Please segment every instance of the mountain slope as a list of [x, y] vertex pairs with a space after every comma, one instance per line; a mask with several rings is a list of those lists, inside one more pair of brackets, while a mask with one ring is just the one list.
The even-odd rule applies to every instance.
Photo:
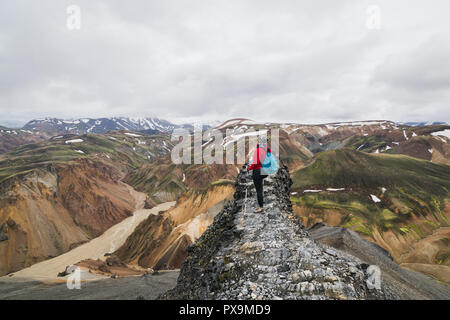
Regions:
[[141, 223], [136, 229], [128, 238], [125, 243], [115, 254], [125, 263], [137, 264], [142, 267], [157, 269], [172, 269], [180, 267], [186, 255], [186, 248], [196, 240], [207, 228], [212, 222], [215, 216], [223, 207], [225, 202], [231, 198], [234, 191], [233, 183], [222, 183], [220, 184], [212, 184], [206, 191], [198, 192], [194, 190], [182, 195], [178, 200], [174, 208], [165, 212], [155, 216], [151, 216]]
[[[297, 299], [394, 299], [417, 298], [420, 292], [416, 291], [406, 293], [381, 274], [381, 289], [370, 289], [366, 281], [369, 273], [367, 264], [353, 256], [317, 243], [309, 237], [308, 233], [292, 214], [291, 204], [289, 200], [290, 184], [289, 173], [284, 166], [273, 179], [269, 178], [265, 192], [268, 203], [264, 214], [252, 213], [257, 206], [254, 196], [254, 191], [250, 176], [244, 169], [239, 175], [234, 198], [215, 218], [214, 222], [200, 238], [189, 248], [175, 288], [162, 295], [160, 299]], [[439, 288], [440, 298], [450, 298], [450, 290], [444, 286]], [[432, 286], [443, 286], [427, 278], [421, 278]], [[427, 298], [439, 298], [429, 294]]]
[[18, 147], [22, 145], [33, 143], [37, 143], [51, 138], [52, 134], [47, 132], [31, 131], [30, 130], [16, 129], [0, 128], [0, 154], [6, 153], [13, 150]]
[[[355, 230], [368, 239], [387, 249], [398, 263], [415, 262], [446, 266], [450, 264], [448, 257], [448, 245], [444, 239], [449, 239], [450, 223], [450, 166], [434, 163], [400, 155], [372, 155], [348, 149], [342, 149], [319, 153], [310, 165], [293, 173], [293, 200], [295, 213], [309, 226], [322, 221], [334, 226], [341, 226]], [[446, 268], [441, 266], [443, 278]]]
[[398, 291], [403, 293], [404, 298], [425, 299], [448, 299], [449, 295], [449, 287], [445, 285], [432, 280], [425, 275], [417, 272], [412, 272], [397, 265], [392, 259], [388, 252], [377, 245], [362, 238], [356, 233], [351, 230], [343, 228], [326, 226], [321, 222], [308, 229], [311, 238], [323, 244], [328, 245], [352, 255], [371, 265], [377, 265], [389, 283], [396, 287]]
[[[37, 130], [49, 132], [53, 132], [77, 134], [95, 133], [100, 134], [110, 131], [122, 130], [135, 131], [140, 131], [146, 134], [155, 134], [170, 133], [176, 128], [183, 128], [190, 131], [194, 130], [195, 123], [191, 124], [189, 123], [178, 125], [163, 119], [157, 118], [148, 118], [112, 117], [110, 118], [85, 118], [66, 120], [65, 119], [51, 118], [38, 119], [29, 121], [22, 129], [27, 130]], [[206, 129], [211, 127], [211, 125], [206, 124], [202, 126]]]
[[23, 146], [9, 153], [0, 156], [0, 257], [0, 275], [13, 272], [38, 262], [61, 254], [80, 244], [100, 235], [107, 229], [131, 215], [136, 208], [137, 202], [133, 188], [121, 181], [128, 172], [144, 163], [148, 163], [160, 155], [168, 152], [170, 144], [166, 136], [145, 136], [127, 132], [113, 132], [108, 135], [59, 136], [45, 142]]
[[40, 261], [59, 255], [84, 242], [97, 236], [110, 227], [131, 215], [137, 204], [130, 188], [124, 184], [119, 182], [121, 173], [109, 165], [87, 160], [80, 160], [70, 164], [58, 164], [52, 165], [45, 169], [36, 169], [20, 178], [14, 177], [1, 184], [0, 211], [0, 229], [4, 231], [4, 236], [0, 242], [0, 275], [16, 271]]
[[170, 132], [177, 126], [165, 120], [154, 118], [136, 118], [115, 117], [111, 118], [99, 118], [95, 119], [87, 118], [68, 120], [53, 118], [49, 118], [34, 120], [32, 120], [25, 125], [22, 129], [29, 130], [40, 130], [54, 132], [61, 132], [77, 134], [94, 133], [105, 133], [109, 131], [120, 130], [138, 131], [143, 130], [153, 130], [156, 132], [165, 133]]

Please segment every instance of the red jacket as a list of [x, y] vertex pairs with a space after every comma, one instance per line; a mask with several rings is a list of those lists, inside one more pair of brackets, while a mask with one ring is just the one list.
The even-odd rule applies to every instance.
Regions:
[[267, 148], [260, 147], [258, 146], [255, 150], [252, 160], [252, 164], [249, 166], [248, 170], [254, 170], [262, 168], [262, 165], [260, 165], [264, 162], [267, 152], [271, 152], [270, 149], [266, 147]]

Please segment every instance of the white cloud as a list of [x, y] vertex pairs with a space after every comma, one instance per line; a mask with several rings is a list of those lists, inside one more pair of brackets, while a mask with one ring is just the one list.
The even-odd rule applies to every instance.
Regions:
[[[66, 9], [73, 1], [48, 0], [43, 3], [32, 1], [2, 1], [0, 8], [0, 123], [46, 116], [68, 117], [137, 116], [157, 115], [163, 118], [183, 118], [222, 119], [239, 116], [276, 121], [319, 122], [364, 119], [419, 120], [450, 120], [449, 107], [450, 23], [445, 15], [449, 13], [450, 3], [444, 0], [388, 1], [327, 0], [313, 1], [143, 1], [75, 1], [81, 8], [81, 31], [69, 31], [66, 27]], [[374, 4], [381, 8], [381, 30], [375, 31], [366, 29], [366, 7]]]

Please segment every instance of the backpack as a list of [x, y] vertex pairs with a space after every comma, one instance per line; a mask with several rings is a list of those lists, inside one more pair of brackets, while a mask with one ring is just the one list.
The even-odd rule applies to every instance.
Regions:
[[278, 164], [276, 159], [274, 155], [266, 150], [267, 151], [266, 156], [262, 164], [261, 173], [267, 175], [275, 175], [278, 170]]

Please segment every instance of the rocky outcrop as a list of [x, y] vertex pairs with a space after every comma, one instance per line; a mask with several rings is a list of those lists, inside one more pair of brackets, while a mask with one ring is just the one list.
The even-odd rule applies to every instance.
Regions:
[[232, 197], [234, 189], [232, 184], [216, 184], [211, 186], [205, 191], [199, 192], [195, 190], [188, 192], [179, 198], [175, 207], [165, 212], [161, 212], [157, 215], [151, 215], [139, 225], [133, 233], [129, 236], [124, 244], [116, 252], [117, 256], [124, 262], [132, 264], [137, 264], [141, 267], [159, 269], [171, 269], [180, 268], [186, 256], [186, 248], [196, 240], [208, 227], [212, 223], [215, 216], [223, 208], [224, 202]]
[[215, 218], [214, 222], [198, 240], [187, 249], [187, 256], [182, 266], [176, 287], [160, 297], [162, 299], [394, 299], [397, 295], [382, 286], [380, 290], [368, 286], [367, 264], [350, 255], [323, 245], [311, 239], [301, 223], [294, 216], [289, 198], [291, 182], [287, 167], [283, 166], [274, 177], [266, 179], [264, 192], [266, 201], [265, 214], [252, 213], [256, 207], [253, 183], [249, 173], [243, 168], [237, 178], [235, 196]]
[[[377, 265], [381, 270], [383, 277], [383, 286], [388, 287], [402, 299], [450, 299], [450, 287], [423, 274], [402, 268], [404, 264], [400, 266], [396, 264], [388, 251], [378, 245], [363, 238], [355, 232], [349, 229], [329, 226], [323, 223], [318, 223], [308, 229], [311, 238], [323, 244], [328, 245], [352, 255], [358, 258], [368, 264]], [[438, 266], [443, 269], [449, 267], [445, 266]], [[407, 269], [413, 269], [409, 265]], [[423, 265], [427, 267], [432, 265]], [[448, 276], [448, 270], [445, 274]], [[421, 270], [416, 270], [425, 273]], [[444, 275], [444, 272], [439, 273]]]

